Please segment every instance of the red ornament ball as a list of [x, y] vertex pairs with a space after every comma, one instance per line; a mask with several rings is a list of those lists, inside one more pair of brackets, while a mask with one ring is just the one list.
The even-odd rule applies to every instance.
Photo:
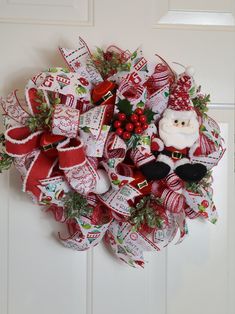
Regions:
[[125, 127], [126, 131], [130, 132], [133, 131], [134, 127], [135, 126], [131, 123], [127, 123]]
[[210, 205], [209, 204], [207, 200], [203, 200], [201, 204], [201, 205], [206, 208]]
[[117, 129], [121, 127], [122, 124], [121, 121], [117, 120], [114, 122], [114, 127]]
[[116, 133], [118, 136], [122, 136], [123, 132], [123, 129], [119, 127], [119, 128], [116, 129]]
[[113, 180], [117, 180], [118, 178], [117, 174], [113, 173], [111, 173], [111, 179]]
[[142, 127], [136, 127], [135, 130], [136, 135], [137, 134], [141, 134], [143, 131]]
[[147, 121], [147, 117], [144, 115], [140, 115], [139, 117], [139, 121], [142, 123], [146, 123]]
[[128, 180], [122, 180], [119, 185], [119, 189], [120, 188], [122, 187], [128, 183]]
[[137, 108], [135, 111], [136, 114], [139, 115], [143, 115], [144, 112], [142, 108]]
[[131, 137], [131, 133], [127, 131], [123, 132], [122, 138], [125, 140], [129, 140]]
[[201, 212], [200, 215], [205, 218], [208, 218], [208, 213], [206, 212]]
[[139, 118], [138, 118], [137, 114], [132, 114], [130, 118], [131, 121], [135, 123], [136, 122], [137, 122]]
[[82, 78], [79, 79], [80, 83], [85, 86], [88, 86], [89, 84], [89, 83], [86, 79], [82, 77]]
[[125, 121], [126, 120], [126, 116], [125, 113], [118, 113], [118, 120], [121, 121]]
[[142, 124], [142, 129], [145, 130], [148, 128], [148, 124], [147, 123], [143, 123], [145, 124]]
[[141, 123], [137, 121], [136, 123], [135, 121], [135, 127], [141, 127]]

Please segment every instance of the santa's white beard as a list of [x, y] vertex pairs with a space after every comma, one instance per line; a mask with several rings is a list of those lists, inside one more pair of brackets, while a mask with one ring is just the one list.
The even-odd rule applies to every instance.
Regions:
[[189, 126], [180, 127], [173, 125], [173, 120], [166, 117], [163, 117], [159, 122], [159, 135], [162, 141], [164, 142], [165, 146], [172, 146], [176, 148], [177, 149], [183, 149], [187, 147], [192, 147], [192, 145], [196, 142], [199, 137], [199, 124], [197, 120], [198, 119], [194, 117], [190, 119], [190, 121]]

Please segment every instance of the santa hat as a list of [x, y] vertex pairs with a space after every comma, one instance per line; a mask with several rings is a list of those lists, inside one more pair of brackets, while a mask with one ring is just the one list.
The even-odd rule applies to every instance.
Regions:
[[176, 83], [173, 87], [170, 94], [169, 98], [168, 109], [174, 110], [177, 111], [189, 111], [193, 110], [192, 104], [190, 99], [190, 95], [189, 90], [193, 87], [194, 83], [192, 76], [194, 71], [191, 67], [188, 67], [182, 75], [180, 75]]

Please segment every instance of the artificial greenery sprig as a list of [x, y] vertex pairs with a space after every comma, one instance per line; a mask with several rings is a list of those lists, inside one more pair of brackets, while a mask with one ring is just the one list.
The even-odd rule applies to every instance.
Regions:
[[79, 218], [82, 216], [91, 217], [92, 211], [93, 213], [93, 208], [89, 205], [86, 198], [80, 194], [75, 192], [68, 192], [64, 198], [64, 207], [66, 214], [67, 218], [71, 218], [69, 219], [75, 218]]
[[12, 164], [14, 159], [6, 153], [5, 152], [1, 152], [0, 155], [0, 173], [2, 173], [2, 171], [7, 170], [11, 167]]
[[5, 139], [4, 134], [0, 134], [0, 143], [2, 147], [3, 152], [0, 152], [0, 172], [1, 174], [4, 170], [8, 170], [11, 166], [13, 162], [14, 158], [8, 155], [4, 150], [5, 143]]
[[[205, 115], [208, 110], [208, 104], [210, 101], [210, 95], [204, 95], [199, 93], [196, 97], [192, 99], [193, 104], [196, 109], [203, 115]], [[200, 86], [198, 90], [199, 92], [200, 90]]]
[[97, 48], [95, 52], [91, 55], [91, 59], [90, 66], [95, 66], [98, 71], [100, 72], [101, 76], [105, 79], [110, 76], [120, 71], [129, 71], [130, 69], [131, 64], [124, 59], [120, 53], [113, 51], [105, 51], [101, 48]]
[[205, 189], [211, 187], [213, 180], [212, 175], [212, 171], [208, 171], [206, 175], [205, 175], [203, 179], [198, 182], [186, 182], [185, 185], [186, 189], [194, 193], [202, 194], [202, 188]]
[[51, 125], [52, 115], [54, 111], [55, 106], [60, 103], [60, 98], [51, 97], [53, 96], [51, 94], [49, 98], [48, 98], [50, 102], [50, 106], [46, 103], [42, 91], [38, 90], [36, 94], [37, 97], [33, 100], [39, 104], [37, 107], [38, 111], [38, 113], [33, 116], [30, 116], [28, 120], [27, 119], [27, 124], [31, 131], [32, 133], [36, 130], [49, 130], [51, 129]]
[[130, 222], [133, 226], [133, 230], [138, 230], [144, 225], [146, 225], [151, 228], [161, 228], [163, 223], [161, 218], [157, 210], [158, 207], [162, 205], [162, 200], [159, 198], [152, 195], [148, 195], [150, 196], [144, 196], [135, 206], [130, 208], [130, 213], [131, 215], [129, 220]]

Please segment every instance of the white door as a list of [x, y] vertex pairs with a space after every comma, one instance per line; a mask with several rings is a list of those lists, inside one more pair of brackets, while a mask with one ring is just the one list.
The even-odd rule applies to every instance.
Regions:
[[74, 314], [143, 313], [154, 314], [235, 314], [234, 296], [235, 292], [234, 208], [233, 199], [233, 172], [234, 56], [234, 0], [197, 0], [119, 0], [66, 0], [0, 0], [0, 40], [1, 48], [0, 71], [0, 95], [5, 96], [12, 90], [16, 88], [23, 90], [25, 84], [32, 75], [50, 66], [59, 66], [64, 63], [56, 47], [75, 48], [80, 34], [92, 47], [113, 44], [132, 50], [141, 44], [146, 56], [153, 59], [156, 52], [169, 61], [176, 61], [186, 65], [191, 64], [197, 69], [196, 79], [207, 93], [211, 93], [212, 103], [210, 114], [219, 121], [227, 148], [226, 154], [214, 174], [215, 201], [219, 210], [220, 218], [216, 226], [196, 221], [189, 222], [190, 236], [179, 246], [172, 245], [162, 252], [146, 254], [147, 263], [144, 270], [133, 269], [119, 262], [101, 245], [88, 252], [76, 252], [62, 247], [56, 239], [57, 224], [37, 206], [33, 205], [28, 197], [21, 192], [21, 181], [19, 175], [14, 169], [0, 176], [0, 314]]

